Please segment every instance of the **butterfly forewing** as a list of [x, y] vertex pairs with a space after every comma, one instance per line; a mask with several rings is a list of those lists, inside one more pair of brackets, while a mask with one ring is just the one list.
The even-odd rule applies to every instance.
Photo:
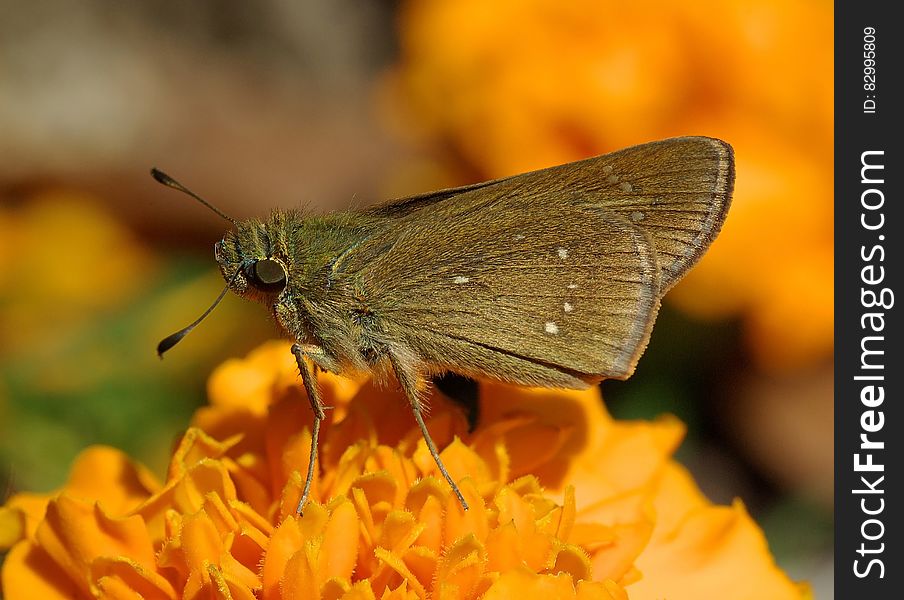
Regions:
[[473, 208], [474, 203], [486, 203], [503, 198], [508, 202], [529, 201], [538, 213], [546, 211], [545, 218], [551, 219], [557, 207], [567, 204], [586, 205], [616, 213], [649, 233], [656, 250], [661, 271], [661, 294], [675, 284], [700, 257], [718, 233], [729, 207], [734, 178], [732, 150], [728, 144], [716, 139], [704, 137], [685, 137], [639, 145], [606, 155], [498, 180], [414, 196], [396, 201], [371, 209], [371, 213], [389, 217], [402, 218], [429, 206], [435, 211], [441, 204], [450, 217]]

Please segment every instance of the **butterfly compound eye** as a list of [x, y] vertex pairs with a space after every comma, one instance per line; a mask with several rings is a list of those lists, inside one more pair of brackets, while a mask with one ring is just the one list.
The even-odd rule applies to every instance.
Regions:
[[286, 284], [286, 273], [282, 265], [277, 261], [270, 259], [263, 259], [256, 262], [252, 267], [252, 282], [259, 288], [266, 291], [276, 291], [282, 289]]

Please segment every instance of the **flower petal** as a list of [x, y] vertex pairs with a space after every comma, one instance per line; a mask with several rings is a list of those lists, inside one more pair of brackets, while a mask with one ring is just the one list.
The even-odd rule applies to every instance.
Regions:
[[336, 504], [331, 506], [331, 514], [324, 530], [324, 540], [320, 560], [320, 568], [323, 578], [351, 579], [354, 571], [358, 556], [359, 530], [360, 526], [357, 514], [352, 503], [348, 500], [343, 498]]
[[297, 520], [293, 518], [287, 518], [274, 530], [265, 553], [261, 570], [262, 590], [262, 597], [266, 600], [276, 599], [280, 598], [279, 586], [287, 565], [292, 556], [302, 548], [304, 542], [304, 538], [297, 525]]
[[67, 495], [97, 500], [110, 515], [124, 515], [145, 500], [161, 487], [154, 476], [144, 467], [136, 464], [120, 450], [103, 446], [92, 446], [81, 452], [75, 461], [66, 486]]
[[800, 598], [801, 590], [778, 569], [769, 554], [763, 532], [755, 525], [740, 502], [736, 502], [730, 507], [708, 507], [692, 511], [672, 533], [647, 547], [637, 560], [637, 566], [643, 573], [643, 578], [630, 586], [631, 598], [660, 598], [666, 595], [677, 600], [716, 597], [727, 599], [750, 597], [750, 590], [757, 590], [756, 596], [778, 600]]
[[542, 598], [564, 600], [575, 598], [576, 594], [570, 575], [565, 574], [553, 575], [534, 573], [524, 569], [509, 571], [500, 575], [483, 596], [483, 600], [508, 600], [514, 598]]
[[2, 591], [6, 600], [29, 600], [35, 598], [46, 600], [66, 600], [78, 597], [80, 588], [46, 551], [38, 545], [25, 541], [13, 547], [5, 557], [2, 572]]
[[149, 570], [144, 566], [126, 557], [121, 556], [109, 557], [104, 556], [96, 558], [91, 564], [91, 577], [96, 587], [102, 592], [101, 597], [122, 598], [132, 597], [153, 600], [175, 600], [177, 593], [170, 582], [154, 570]]
[[437, 568], [436, 579], [440, 586], [441, 596], [443, 589], [455, 589], [458, 597], [467, 598], [471, 597], [477, 588], [484, 573], [488, 562], [485, 547], [473, 534], [469, 534], [452, 543], [441, 556]]
[[27, 519], [24, 511], [9, 505], [0, 506], [0, 550], [4, 550], [10, 548], [17, 543], [26, 538], [26, 525]]
[[62, 495], [48, 504], [46, 517], [36, 532], [36, 540], [86, 595], [90, 593], [90, 566], [96, 558], [107, 556], [127, 556], [149, 571], [154, 570], [155, 561], [153, 544], [143, 520], [138, 516], [122, 518], [111, 518], [97, 505]]

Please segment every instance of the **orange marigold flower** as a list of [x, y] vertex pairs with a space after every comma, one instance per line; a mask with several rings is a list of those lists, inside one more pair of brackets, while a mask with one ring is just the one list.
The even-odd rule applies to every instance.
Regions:
[[605, 413], [597, 393], [530, 390], [485, 384], [483, 425], [468, 435], [465, 419], [436, 395], [430, 425], [446, 464], [472, 508], [465, 512], [441, 477], [412, 421], [397, 416], [405, 401], [400, 392], [380, 392], [370, 384], [321, 375], [325, 398], [333, 407], [323, 429], [321, 453], [310, 502], [301, 518], [294, 514], [307, 465], [310, 413], [286, 343], [271, 343], [253, 352], [247, 359], [226, 362], [210, 379], [210, 406], [201, 409], [175, 449], [163, 484], [112, 448], [90, 448], [77, 459], [69, 482], [55, 495], [16, 495], [0, 511], [0, 545], [11, 548], [1, 572], [5, 598], [323, 598], [566, 598], [587, 599], [739, 597], [802, 598], [807, 594], [775, 567], [761, 533], [739, 503], [731, 507], [712, 507], [670, 455], [681, 439], [683, 428], [675, 419], [618, 424]]

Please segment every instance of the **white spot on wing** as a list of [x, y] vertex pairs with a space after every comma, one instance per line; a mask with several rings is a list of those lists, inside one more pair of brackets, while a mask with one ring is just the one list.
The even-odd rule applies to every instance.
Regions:
[[518, 241], [525, 239], [525, 235], [523, 234], [516, 234], [514, 237], [515, 240], [520, 240]]
[[609, 175], [606, 179], [608, 183], [613, 184], [618, 183], [619, 179], [619, 177], [618, 176], [613, 174], [614, 175]]
[[624, 192], [630, 192], [633, 190], [633, 186], [628, 182], [622, 182], [619, 186], [620, 189]]
[[630, 217], [633, 222], [638, 222], [644, 219], [645, 217], [644, 213], [639, 211], [635, 211], [631, 213]]
[[550, 321], [545, 323], [545, 331], [550, 334], [554, 335], [558, 333], [559, 329], [555, 322]]
[[607, 165], [603, 167], [603, 173], [606, 175], [612, 174], [613, 168], [611, 165]]
[[568, 250], [565, 248], [557, 248], [557, 253], [560, 259], [566, 259], [568, 256]]
[[567, 285], [567, 288], [572, 290], [577, 289], [578, 286], [577, 285], [572, 283]]
[[467, 277], [461, 276], [457, 276], [453, 278], [453, 283], [458, 284], [462, 284], [467, 283], [471, 280]]
[[563, 305], [564, 312], [572, 312], [573, 310], [573, 306], [570, 302], [565, 302]]

